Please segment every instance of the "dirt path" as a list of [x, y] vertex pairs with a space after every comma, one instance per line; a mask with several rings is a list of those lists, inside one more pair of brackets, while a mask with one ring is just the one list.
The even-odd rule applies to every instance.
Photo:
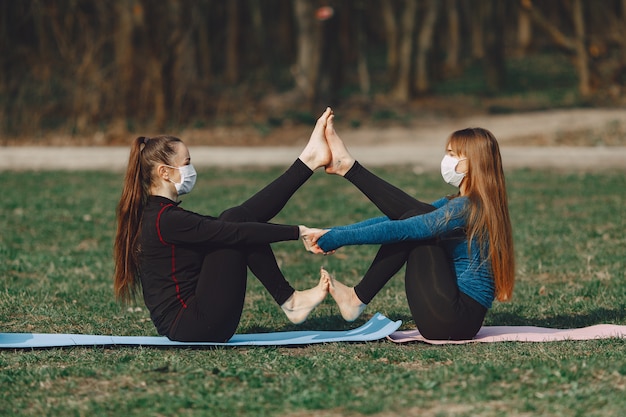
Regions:
[[[369, 166], [401, 164], [411, 164], [416, 171], [437, 169], [441, 158], [446, 137], [451, 131], [470, 126], [486, 127], [495, 134], [501, 146], [505, 168], [549, 168], [583, 170], [626, 169], [626, 109], [576, 109], [505, 115], [475, 116], [467, 118], [424, 121], [410, 127], [366, 128], [354, 129], [342, 128], [340, 134], [356, 158]], [[0, 151], [0, 170], [48, 169], [89, 170], [123, 170], [128, 158], [128, 147], [2, 147]], [[222, 147], [190, 146], [194, 164], [198, 167], [208, 166], [287, 165], [298, 155], [307, 138], [308, 132], [302, 132], [294, 146], [262, 147]]]

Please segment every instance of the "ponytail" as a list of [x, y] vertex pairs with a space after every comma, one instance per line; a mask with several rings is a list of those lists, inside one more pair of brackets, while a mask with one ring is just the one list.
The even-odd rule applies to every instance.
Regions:
[[151, 177], [154, 166], [159, 163], [169, 164], [172, 157], [175, 152], [174, 142], [182, 142], [178, 138], [167, 136], [160, 136], [155, 138], [141, 137], [136, 138], [131, 145], [130, 155], [122, 190], [116, 213], [117, 219], [117, 230], [114, 245], [114, 260], [115, 264], [114, 281], [114, 292], [117, 299], [124, 303], [129, 303], [135, 299], [140, 288], [139, 271], [139, 255], [141, 249], [138, 244], [140, 235], [142, 214], [148, 198], [152, 181]]

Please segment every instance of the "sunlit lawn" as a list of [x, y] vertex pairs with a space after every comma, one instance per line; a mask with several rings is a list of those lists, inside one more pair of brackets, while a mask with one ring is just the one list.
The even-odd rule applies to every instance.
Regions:
[[[182, 349], [127, 348], [80, 348], [27, 351], [0, 351], [0, 415], [57, 416], [143, 416], [152, 415], [267, 416], [398, 415], [454, 416], [539, 415], [621, 416], [626, 408], [626, 341], [620, 340], [532, 344], [520, 343], [474, 344], [460, 346], [396, 345], [384, 340], [370, 343], [317, 345], [293, 348]], [[3, 332], [51, 332], [130, 335], [156, 335], [147, 312], [140, 303], [129, 308], [116, 303], [112, 294], [112, 242], [115, 230], [114, 214], [122, 178], [122, 173], [67, 172], [15, 173], [1, 172], [2, 202], [0, 209], [0, 321]], [[604, 323], [626, 324], [625, 231], [625, 173], [574, 174], [523, 170], [507, 173], [517, 256], [517, 283], [513, 302], [495, 305], [485, 322], [491, 325], [531, 325], [564, 328]], [[331, 299], [326, 300], [303, 326], [290, 325], [257, 281], [252, 277], [239, 333], [304, 329], [346, 329], [358, 326], [378, 311], [412, 329], [413, 325], [403, 292], [401, 273], [372, 302], [361, 319], [349, 325], [342, 321]], [[316, 226], [341, 224], [380, 214], [343, 179], [317, 173], [296, 195], [275, 221]], [[354, 284], [372, 259], [375, 247], [343, 248], [333, 256], [319, 257], [306, 253], [298, 241], [274, 244], [281, 267], [297, 289], [314, 285], [321, 264], [349, 284]], [[195, 191], [182, 202], [187, 209], [214, 215], [245, 198], [281, 172], [275, 169], [257, 170], [202, 170]], [[408, 166], [374, 171], [427, 202], [452, 191], [436, 174], [415, 175]]]

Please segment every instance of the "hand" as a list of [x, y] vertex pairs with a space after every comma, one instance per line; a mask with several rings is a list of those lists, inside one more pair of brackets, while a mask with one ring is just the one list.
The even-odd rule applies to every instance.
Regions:
[[320, 237], [324, 235], [329, 229], [323, 229], [309, 228], [305, 226], [300, 226], [300, 235], [302, 239], [305, 249], [310, 252], [316, 254], [323, 254], [334, 253], [334, 251], [326, 253], [321, 249], [317, 243]]

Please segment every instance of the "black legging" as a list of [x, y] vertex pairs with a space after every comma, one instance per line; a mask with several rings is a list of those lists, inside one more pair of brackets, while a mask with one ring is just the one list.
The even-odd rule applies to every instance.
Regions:
[[[482, 325], [487, 309], [479, 303], [459, 290], [453, 264], [442, 247], [438, 246], [434, 240], [393, 243], [381, 246], [373, 262], [362, 279], [355, 287], [356, 294], [363, 303], [367, 304], [400, 269], [406, 262], [405, 285], [407, 298], [411, 313], [418, 329], [424, 337], [435, 340], [456, 340], [473, 338]], [[352, 183], [380, 209], [382, 213], [391, 219], [402, 219], [436, 210], [433, 206], [419, 201], [373, 174], [356, 162], [344, 177]]]
[[[187, 341], [209, 341], [224, 342], [231, 338], [235, 332], [241, 317], [245, 297], [248, 266], [280, 306], [293, 294], [294, 290], [284, 277], [278, 266], [273, 252], [269, 244], [252, 246], [224, 247], [210, 250], [205, 256], [195, 294], [187, 303], [187, 308], [182, 308], [171, 328], [169, 335], [172, 340]], [[241, 205], [224, 211], [218, 218], [230, 222], [267, 222], [279, 213], [291, 197], [307, 180], [313, 173], [299, 158], [288, 170]]]

